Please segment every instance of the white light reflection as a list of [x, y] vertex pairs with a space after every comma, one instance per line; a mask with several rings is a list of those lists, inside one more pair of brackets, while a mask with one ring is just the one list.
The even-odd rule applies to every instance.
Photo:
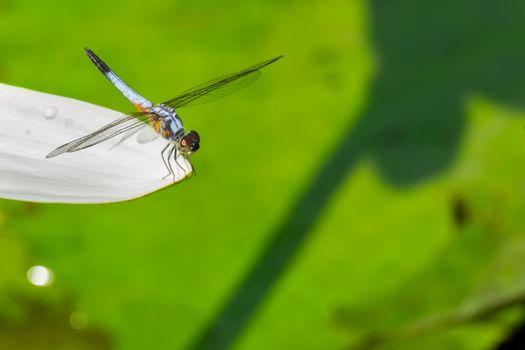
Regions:
[[30, 268], [27, 272], [27, 277], [30, 283], [36, 286], [48, 286], [52, 284], [53, 280], [53, 272], [49, 269], [43, 266], [38, 265]]

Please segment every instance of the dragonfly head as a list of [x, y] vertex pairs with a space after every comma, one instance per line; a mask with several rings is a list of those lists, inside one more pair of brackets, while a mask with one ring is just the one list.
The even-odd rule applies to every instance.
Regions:
[[197, 132], [192, 130], [182, 137], [179, 143], [179, 149], [180, 153], [187, 155], [188, 155], [195, 152], [196, 151], [200, 148], [200, 138]]

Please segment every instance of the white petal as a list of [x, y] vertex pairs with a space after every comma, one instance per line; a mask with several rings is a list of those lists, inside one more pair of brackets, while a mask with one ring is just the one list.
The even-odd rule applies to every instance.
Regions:
[[6, 85], [0, 83], [0, 197], [4, 198], [43, 202], [80, 203], [97, 203], [121, 201], [142, 196], [192, 176], [193, 170], [190, 163], [180, 156], [176, 160], [185, 170], [174, 164], [175, 177], [162, 178], [168, 173], [163, 163], [160, 153], [167, 143], [162, 137], [148, 143], [138, 143], [136, 138], [132, 137], [114, 147], [119, 141], [118, 137], [78, 152], [68, 153], [49, 159], [44, 158], [50, 151], [63, 144], [90, 133], [123, 115], [119, 112], [77, 100]]

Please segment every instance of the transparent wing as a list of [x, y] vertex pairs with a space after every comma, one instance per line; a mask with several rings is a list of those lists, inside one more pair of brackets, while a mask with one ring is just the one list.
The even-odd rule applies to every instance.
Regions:
[[140, 144], [144, 144], [153, 141], [159, 137], [160, 137], [160, 134], [146, 124], [144, 124], [141, 126], [126, 132], [123, 134], [119, 141], [114, 144], [109, 148], [110, 150], [118, 146], [133, 136], [137, 135], [136, 141]]
[[260, 74], [260, 69], [282, 58], [284, 56], [279, 56], [237, 72], [221, 77], [196, 86], [186, 91], [174, 98], [163, 103], [163, 104], [176, 109], [185, 106], [191, 106], [212, 101], [213, 100], [223, 97], [235, 91], [248, 85], [257, 79]]
[[160, 137], [160, 134], [155, 131], [154, 129], [150, 127], [146, 127], [146, 128], [139, 129], [139, 131], [137, 137], [137, 142], [141, 144], [147, 143], [152, 141], [155, 140]]
[[154, 122], [160, 118], [158, 115], [151, 113], [147, 113], [139, 112], [126, 116], [111, 123], [92, 133], [70, 142], [59, 147], [48, 154], [45, 158], [51, 158], [66, 152], [75, 152], [90, 147], [120, 134], [128, 132]]

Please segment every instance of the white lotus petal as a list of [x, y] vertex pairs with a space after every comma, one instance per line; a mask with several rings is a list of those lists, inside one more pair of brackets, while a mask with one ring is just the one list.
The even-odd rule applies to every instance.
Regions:
[[63, 154], [51, 159], [44, 158], [48, 153], [63, 144], [90, 133], [122, 116], [122, 113], [84, 102], [59, 96], [37, 92], [0, 83], [0, 197], [4, 198], [42, 202], [81, 203], [97, 203], [121, 201], [139, 197], [185, 179], [193, 175], [192, 165], [182, 157], [178, 157], [177, 161], [185, 170], [174, 164], [175, 182], [172, 176], [162, 180], [167, 173], [160, 154], [166, 143], [161, 137], [149, 143], [138, 143], [134, 137], [124, 141], [116, 147], [111, 146], [119, 142], [118, 137], [77, 152]]

